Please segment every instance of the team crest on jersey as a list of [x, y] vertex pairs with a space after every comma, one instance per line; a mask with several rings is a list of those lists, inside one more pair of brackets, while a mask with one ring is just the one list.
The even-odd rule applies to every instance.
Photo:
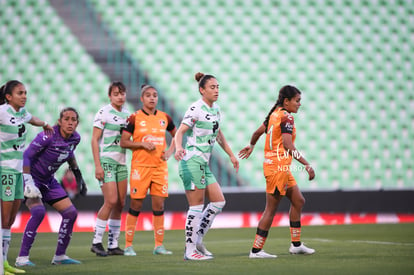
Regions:
[[164, 120], [160, 120], [159, 122], [161, 126], [165, 126], [166, 125], [166, 121]]
[[13, 193], [11, 187], [9, 186], [7, 186], [4, 192], [5, 196], [9, 197], [12, 196]]
[[146, 125], [146, 121], [141, 121], [140, 124], [140, 126], [145, 127]]

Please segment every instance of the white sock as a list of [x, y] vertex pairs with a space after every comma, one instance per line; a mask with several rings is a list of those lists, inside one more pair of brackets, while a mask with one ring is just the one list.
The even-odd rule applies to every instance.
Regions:
[[222, 210], [225, 204], [225, 200], [220, 202], [210, 202], [207, 206], [203, 212], [203, 215], [200, 221], [199, 230], [198, 228], [197, 235], [197, 239], [196, 243], [201, 243], [203, 242], [203, 238], [206, 234], [212, 225], [213, 222], [215, 218]]
[[92, 244], [102, 243], [103, 236], [105, 232], [106, 228], [107, 222], [106, 220], [102, 220], [98, 218], [96, 220], [95, 231], [93, 240]]
[[2, 249], [3, 257], [3, 261], [7, 261], [7, 257], [10, 244], [11, 238], [11, 230], [9, 229], [2, 229], [2, 239], [3, 251]]
[[115, 219], [109, 219], [108, 224], [108, 230], [109, 228], [108, 235], [108, 248], [112, 248], [110, 249], [116, 248], [119, 246], [118, 243], [118, 241], [120, 234], [121, 220]]
[[196, 233], [198, 230], [199, 223], [202, 216], [202, 212], [204, 205], [200, 204], [202, 205], [190, 206], [187, 215], [185, 227], [185, 237], [186, 251], [192, 252], [195, 248], [195, 242], [197, 238]]

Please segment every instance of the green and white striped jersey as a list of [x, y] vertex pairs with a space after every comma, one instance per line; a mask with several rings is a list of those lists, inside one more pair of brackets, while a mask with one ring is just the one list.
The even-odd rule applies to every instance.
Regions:
[[20, 108], [20, 110], [16, 112], [12, 106], [6, 103], [7, 104], [0, 105], [0, 166], [2, 170], [7, 170], [12, 172], [21, 173], [23, 168], [23, 153], [25, 146], [27, 132], [25, 124], [31, 120], [32, 116], [25, 108]]
[[220, 115], [220, 107], [214, 102], [211, 108], [201, 99], [192, 104], [186, 112], [182, 121], [182, 123], [190, 127], [187, 138], [186, 148], [186, 153], [183, 160], [187, 160], [194, 157], [200, 157], [203, 161], [208, 162], [219, 131]]
[[120, 147], [121, 129], [123, 127], [126, 125], [126, 120], [130, 114], [130, 113], [126, 108], [122, 108], [121, 112], [117, 111], [110, 103], [100, 109], [97, 113], [94, 120], [93, 126], [103, 130], [101, 138], [99, 142], [100, 152], [100, 156], [101, 160], [112, 163], [116, 164], [125, 165], [126, 161], [126, 149]]

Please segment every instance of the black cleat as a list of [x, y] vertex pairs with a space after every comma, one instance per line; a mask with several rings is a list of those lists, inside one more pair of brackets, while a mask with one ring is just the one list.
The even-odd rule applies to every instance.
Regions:
[[98, 256], [104, 257], [108, 255], [103, 246], [102, 243], [98, 243], [96, 244], [92, 244], [92, 246], [90, 250]]
[[108, 248], [107, 255], [124, 255], [124, 250], [123, 250], [118, 247], [114, 248]]

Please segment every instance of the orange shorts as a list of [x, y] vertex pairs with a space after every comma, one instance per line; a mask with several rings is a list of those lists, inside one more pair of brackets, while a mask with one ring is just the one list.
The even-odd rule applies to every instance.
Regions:
[[288, 188], [298, 185], [290, 170], [290, 161], [282, 161], [277, 163], [269, 164], [265, 164], [263, 165], [265, 180], [266, 178], [266, 193], [274, 194], [277, 188], [278, 192], [283, 196], [285, 195]]
[[144, 199], [150, 189], [150, 195], [153, 195], [163, 197], [168, 197], [168, 168], [166, 162], [165, 165], [161, 165], [157, 167], [145, 167], [139, 166], [131, 167], [130, 180], [130, 197], [133, 199]]

